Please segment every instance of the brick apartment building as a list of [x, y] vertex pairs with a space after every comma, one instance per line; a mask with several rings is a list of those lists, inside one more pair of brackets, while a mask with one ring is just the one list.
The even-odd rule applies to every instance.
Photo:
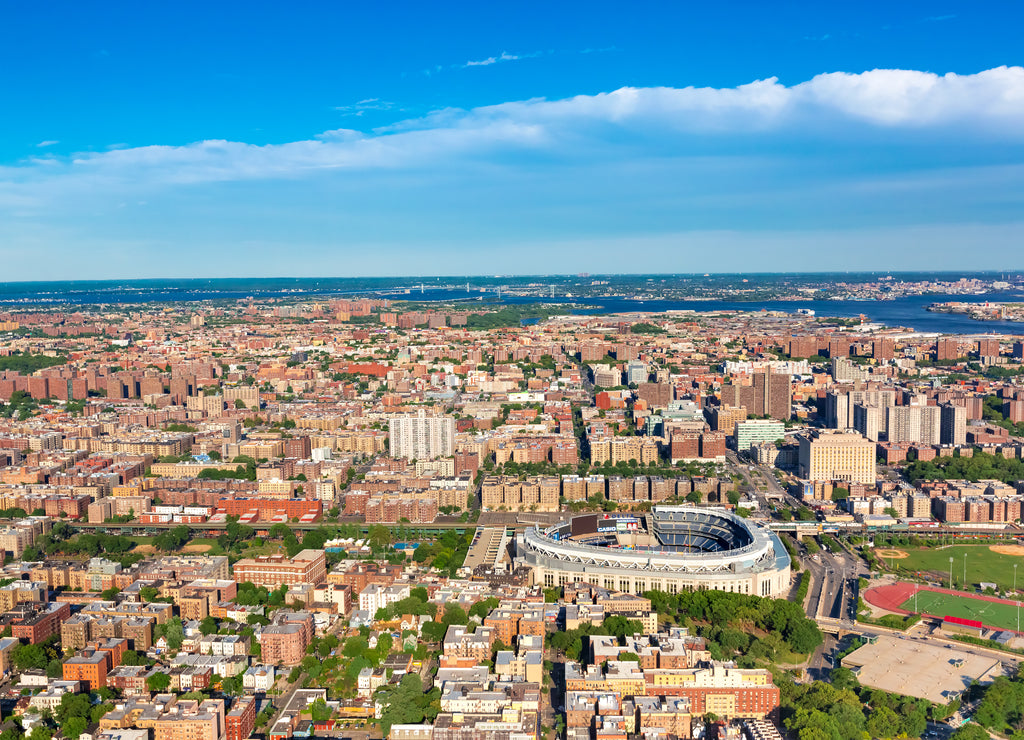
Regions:
[[281, 555], [260, 556], [254, 559], [244, 559], [235, 563], [233, 570], [235, 581], [239, 583], [250, 582], [258, 586], [265, 586], [269, 588], [275, 588], [285, 584], [289, 585], [306, 584], [318, 585], [326, 579], [326, 554], [321, 550], [303, 550], [291, 558]]
[[237, 700], [225, 717], [226, 740], [248, 740], [255, 726], [256, 710], [256, 700], [251, 697], [247, 697]]
[[295, 665], [301, 662], [314, 634], [314, 622], [311, 614], [304, 612], [280, 613], [274, 623], [264, 628], [257, 637], [261, 648], [262, 661], [269, 665]]

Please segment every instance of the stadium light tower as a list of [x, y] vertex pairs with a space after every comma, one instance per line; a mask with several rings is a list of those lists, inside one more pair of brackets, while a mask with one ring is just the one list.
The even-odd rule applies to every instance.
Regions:
[[949, 558], [949, 564], [950, 568], [949, 573], [949, 587], [952, 591], [952, 571], [954, 558], [951, 555]]
[[963, 588], [966, 589], [967, 582], [966, 579], [966, 572], [967, 554], [965, 551], [964, 555], [963, 568]]

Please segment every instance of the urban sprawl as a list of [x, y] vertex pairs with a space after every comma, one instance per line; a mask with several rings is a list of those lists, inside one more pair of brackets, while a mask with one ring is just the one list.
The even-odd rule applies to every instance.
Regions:
[[25, 307], [0, 314], [0, 740], [284, 740], [310, 737], [463, 740], [720, 738], [724, 740], [1023, 737], [1024, 719], [1018, 564], [1024, 561], [1024, 336], [940, 335], [802, 313], [724, 311], [572, 315], [538, 306], [296, 298], [50, 309]]

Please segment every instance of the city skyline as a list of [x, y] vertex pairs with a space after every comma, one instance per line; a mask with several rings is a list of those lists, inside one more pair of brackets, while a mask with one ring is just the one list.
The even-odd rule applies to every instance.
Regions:
[[[6, 280], [328, 275], [668, 273], [1020, 268], [1024, 71], [1011, 29], [1017, 11], [908, 4], [896, 9], [865, 8], [853, 19], [805, 4], [779, 11], [742, 4], [728, 9], [640, 8], [625, 18], [608, 4], [547, 9], [497, 6], [468, 13], [395, 5], [397, 21], [366, 9], [286, 15], [256, 3], [242, 17], [225, 8], [204, 9], [203, 20], [114, 4], [97, 13], [66, 4], [43, 40], [8, 33], [0, 52], [3, 65], [25, 71], [0, 83], [10, 111], [0, 146], [0, 252]], [[35, 8], [11, 8], [9, 29], [34, 27], [45, 19]]]

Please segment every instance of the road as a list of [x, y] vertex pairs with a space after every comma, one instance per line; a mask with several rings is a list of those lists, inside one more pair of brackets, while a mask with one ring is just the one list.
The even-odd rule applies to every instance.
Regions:
[[[817, 555], [800, 557], [800, 561], [811, 578], [805, 610], [808, 617], [817, 621], [824, 619], [831, 623], [837, 621], [851, 621], [855, 619], [859, 577], [866, 572], [866, 566], [855, 556], [845, 551], [833, 552], [824, 547]], [[825, 679], [832, 666], [832, 656], [839, 645], [833, 636], [826, 634], [823, 644], [816, 649], [809, 658], [808, 671], [812, 679]]]
[[1024, 656], [1012, 654], [966, 643], [944, 637], [935, 633], [933, 629], [924, 624], [920, 624], [905, 632], [890, 629], [883, 627], [854, 622], [849, 620], [838, 620], [826, 618], [820, 618], [816, 620], [821, 627], [832, 628], [839, 627], [845, 631], [866, 636], [890, 636], [898, 639], [913, 640], [924, 640], [950, 646], [965, 653], [982, 657], [999, 659], [1005, 663], [1016, 665], [1024, 661]]

